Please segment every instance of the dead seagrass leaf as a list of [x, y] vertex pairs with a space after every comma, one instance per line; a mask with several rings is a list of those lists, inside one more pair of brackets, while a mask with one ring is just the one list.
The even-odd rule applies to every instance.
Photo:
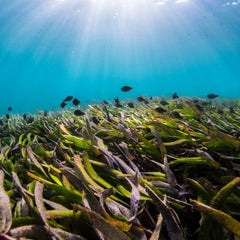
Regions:
[[46, 211], [43, 202], [43, 195], [42, 197], [43, 191], [43, 184], [37, 181], [35, 185], [34, 193], [34, 197], [36, 205], [38, 209], [39, 214], [43, 222], [49, 230], [48, 229], [49, 234], [54, 236], [57, 240], [63, 240], [61, 236], [57, 233], [51, 230], [53, 229], [49, 226], [45, 212]]
[[150, 196], [153, 200], [160, 213], [162, 214], [163, 218], [163, 219], [166, 223], [169, 236], [172, 239], [179, 240], [183, 240], [185, 239], [184, 234], [182, 229], [179, 225], [179, 223], [178, 221], [171, 210], [157, 195], [152, 189], [147, 186], [146, 189], [146, 190]]
[[41, 164], [40, 164], [34, 155], [34, 154], [31, 147], [29, 146], [27, 146], [27, 153], [32, 163], [38, 168], [39, 168], [40, 172], [41, 171], [46, 177], [47, 175]]
[[118, 126], [119, 130], [123, 133], [126, 139], [129, 140], [132, 138], [132, 134], [130, 130], [123, 125], [124, 124], [119, 123]]
[[162, 226], [163, 220], [162, 214], [161, 213], [158, 215], [158, 219], [154, 230], [149, 240], [154, 240], [159, 239], [160, 234]]
[[161, 153], [163, 154], [161, 155], [165, 155], [166, 153], [166, 149], [165, 145], [164, 145], [160, 135], [157, 130], [156, 130], [153, 126], [151, 130], [155, 137], [157, 141], [157, 144]]
[[101, 150], [103, 153], [105, 155], [115, 163], [125, 172], [128, 174], [134, 175], [135, 173], [122, 159], [108, 151], [101, 149]]
[[132, 190], [131, 191], [131, 195], [130, 206], [131, 204], [130, 211], [130, 217], [129, 221], [131, 221], [136, 218], [138, 211], [139, 204], [140, 200], [140, 194], [138, 188], [138, 183], [137, 174], [134, 178], [134, 182], [133, 183], [130, 179], [126, 178], [125, 178], [131, 186]]
[[[110, 223], [116, 226], [121, 230], [125, 232], [128, 232], [130, 230], [131, 226], [131, 224], [128, 224], [123, 221], [120, 220], [113, 217], [105, 210], [104, 203], [106, 199], [107, 198], [114, 194], [114, 192], [112, 188], [111, 188], [104, 190], [100, 195], [100, 199], [99, 203], [103, 211], [104, 216], [105, 216]], [[108, 199], [106, 202], [109, 201]], [[125, 221], [127, 220], [126, 218]]]
[[165, 170], [164, 168], [167, 178], [168, 182], [171, 186], [175, 187], [177, 183], [177, 181], [174, 175], [169, 166], [166, 154], [165, 154], [164, 158], [164, 162]]
[[4, 179], [4, 173], [1, 169], [0, 171], [0, 233], [7, 233], [11, 227], [12, 221], [12, 216], [10, 200], [4, 189], [3, 185]]
[[35, 185], [34, 193], [34, 197], [36, 205], [38, 209], [38, 211], [42, 220], [46, 226], [48, 226], [47, 217], [46, 219], [45, 213], [45, 209], [44, 207], [42, 194], [43, 192], [43, 185], [39, 182], [37, 181]]
[[[26, 225], [28, 226], [24, 226], [12, 229], [10, 232], [10, 236], [14, 237], [16, 239], [25, 239], [23, 238], [32, 239], [37, 239], [52, 240], [53, 238], [49, 235], [49, 231], [48, 227], [39, 225]], [[52, 232], [53, 232], [57, 235], [61, 236], [63, 239], [74, 240], [86, 240], [86, 239], [78, 235], [67, 232], [60, 229], [52, 228], [51, 227]]]
[[[43, 202], [52, 208], [52, 209], [65, 211], [68, 210], [67, 208], [62, 205], [55, 202], [44, 199], [43, 198]], [[31, 193], [27, 191], [25, 191], [26, 194], [31, 197], [34, 198], [34, 194]]]
[[37, 214], [29, 198], [25, 192], [25, 189], [23, 188], [17, 175], [13, 170], [12, 173], [13, 181], [18, 191], [22, 196], [24, 200], [26, 203], [26, 204], [33, 216], [37, 216]]
[[81, 212], [83, 216], [93, 227], [98, 229], [105, 237], [107, 239], [130, 240], [130, 238], [123, 232], [109, 221], [93, 211], [80, 206], [81, 205], [74, 204], [74, 210], [77, 211], [81, 211]]

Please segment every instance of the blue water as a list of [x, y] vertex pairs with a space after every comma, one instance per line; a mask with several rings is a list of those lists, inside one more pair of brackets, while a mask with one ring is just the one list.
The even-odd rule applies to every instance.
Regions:
[[[223, 97], [240, 97], [240, 0], [233, 0], [99, 0], [15, 0], [7, 1], [1, 0], [0, 8], [0, 114], [6, 113], [8, 106], [12, 106], [14, 113], [31, 112], [37, 109], [57, 109], [62, 100], [68, 95], [76, 96], [82, 102], [105, 99], [110, 100], [117, 96], [121, 99], [137, 97], [139, 95], [164, 95], [168, 96], [175, 92], [182, 96], [205, 96], [211, 91]], [[135, 88], [126, 94], [120, 91], [121, 85], [129, 85]]]

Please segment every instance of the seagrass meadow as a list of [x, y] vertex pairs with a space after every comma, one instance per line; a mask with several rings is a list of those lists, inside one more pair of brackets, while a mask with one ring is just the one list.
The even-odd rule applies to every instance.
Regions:
[[122, 101], [123, 108], [118, 108], [111, 104], [93, 104], [86, 107], [84, 116], [75, 116], [71, 108], [46, 113], [40, 112], [33, 115], [35, 120], [28, 123], [20, 114], [11, 114], [9, 119], [2, 117], [0, 129], [0, 239], [30, 239], [129, 240], [155, 240], [159, 239], [190, 240], [196, 239], [203, 240], [235, 240], [240, 238], [240, 140], [240, 119], [239, 100], [223, 99], [214, 100], [209, 105], [200, 107], [204, 100], [198, 99], [199, 103], [190, 98], [170, 99], [162, 114], [154, 110], [159, 106], [160, 97], [153, 97], [147, 104], [132, 102], [136, 108], [130, 108]]

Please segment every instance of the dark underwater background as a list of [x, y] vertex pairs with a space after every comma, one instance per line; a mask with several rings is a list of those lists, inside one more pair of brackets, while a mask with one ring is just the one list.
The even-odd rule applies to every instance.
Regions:
[[[225, 98], [239, 98], [240, 79], [240, 0], [233, 0], [123, 0], [50, 0], [1, 0], [0, 6], [0, 114], [7, 114], [7, 108], [11, 105], [13, 113], [33, 112], [37, 110], [50, 110], [59, 109], [62, 101], [67, 95], [72, 95], [80, 100], [81, 104], [103, 100], [113, 100], [116, 96], [120, 99], [135, 98], [140, 95], [149, 96], [171, 96], [175, 91], [180, 96], [200, 96], [204, 97], [211, 92], [218, 94]], [[125, 84], [135, 88], [125, 94], [119, 89]]]

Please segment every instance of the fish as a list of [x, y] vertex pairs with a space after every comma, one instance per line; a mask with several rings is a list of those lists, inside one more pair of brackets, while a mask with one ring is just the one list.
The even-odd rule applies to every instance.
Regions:
[[117, 96], [114, 100], [115, 102], [115, 106], [119, 108], [119, 107], [123, 107], [121, 103], [120, 102], [118, 97]]
[[46, 112], [48, 111], [44, 111], [44, 116], [46, 117], [48, 113]]
[[213, 99], [218, 97], [220, 95], [218, 95], [211, 93], [207, 95], [208, 100], [209, 99]]
[[29, 117], [29, 120], [28, 118], [27, 123], [32, 123], [34, 121], [34, 117]]
[[145, 99], [144, 102], [145, 104], [149, 104], [149, 101]]
[[77, 98], [74, 98], [72, 102], [75, 106], [78, 106], [80, 102]]
[[64, 102], [63, 102], [60, 104], [61, 108], [64, 108], [67, 104]]
[[179, 98], [176, 92], [172, 95], [173, 100], [174, 99]]
[[1, 118], [0, 120], [0, 125], [3, 126], [4, 124], [3, 120]]
[[73, 96], [67, 96], [63, 101], [63, 102], [67, 101], [71, 101], [73, 98]]
[[127, 92], [133, 89], [133, 87], [128, 86], [124, 86], [120, 89], [122, 90], [120, 91]]
[[110, 103], [109, 102], [105, 100], [104, 101], [103, 99], [102, 104], [106, 105]]
[[138, 96], [137, 99], [139, 102], [144, 102], [145, 100], [145, 98], [141, 96]]
[[173, 111], [172, 110], [171, 115], [173, 118], [182, 119], [182, 117], [179, 112], [175, 111]]
[[196, 106], [198, 110], [202, 112], [204, 109], [203, 107], [198, 104], [195, 104], [195, 106]]
[[235, 111], [231, 105], [229, 108], [229, 112], [233, 114], [235, 113]]
[[85, 113], [78, 109], [74, 111], [74, 115], [78, 116], [82, 116], [86, 114]]
[[169, 105], [169, 104], [166, 100], [162, 100], [161, 99], [160, 104], [164, 106]]
[[122, 107], [123, 107], [121, 103], [119, 102], [118, 102], [114, 105], [119, 108]]
[[216, 109], [218, 114], [224, 114], [223, 108], [222, 110], [220, 107], [216, 107], [218, 108]]
[[194, 103], [199, 103], [199, 100], [197, 98], [193, 98], [192, 101]]
[[27, 118], [27, 116], [24, 112], [23, 117], [23, 119], [26, 120]]
[[117, 97], [114, 99], [115, 103], [120, 103], [119, 98]]
[[202, 100], [201, 105], [205, 106], [211, 104], [211, 102], [203, 101]]
[[159, 113], [163, 113], [167, 111], [161, 107], [157, 107], [153, 110]]
[[95, 124], [99, 124], [99, 120], [94, 116], [93, 115], [92, 120]]
[[12, 109], [13, 108], [9, 106], [8, 109], [8, 111], [11, 111]]
[[129, 102], [131, 103], [128, 103], [128, 107], [133, 108], [134, 108], [134, 107], [133, 103]]
[[153, 98], [154, 97], [150, 96], [150, 100], [153, 100]]
[[9, 119], [10, 117], [10, 115], [8, 114], [6, 114], [6, 118]]

